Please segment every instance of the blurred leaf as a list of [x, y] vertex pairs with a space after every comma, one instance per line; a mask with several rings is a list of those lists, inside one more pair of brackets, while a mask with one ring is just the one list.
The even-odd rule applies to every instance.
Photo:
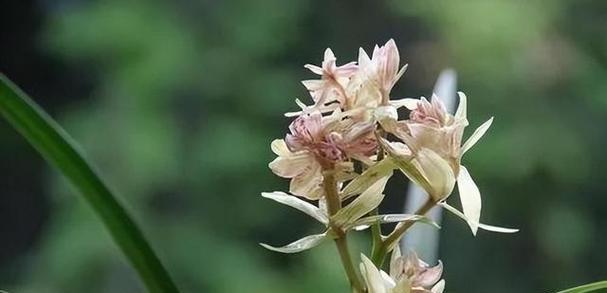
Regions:
[[580, 293], [596, 291], [596, 290], [603, 289], [607, 288], [607, 281], [600, 281], [602, 282], [598, 282], [584, 285], [569, 289], [557, 292], [560, 293]]
[[95, 172], [91, 164], [84, 159], [76, 145], [65, 131], [49, 116], [9, 80], [4, 75], [0, 75], [0, 112], [40, 153], [46, 160], [62, 172], [81, 192], [84, 198], [92, 207], [104, 223], [118, 245], [122, 250], [137, 271], [150, 292], [179, 292], [173, 282], [139, 229], [121, 204]]

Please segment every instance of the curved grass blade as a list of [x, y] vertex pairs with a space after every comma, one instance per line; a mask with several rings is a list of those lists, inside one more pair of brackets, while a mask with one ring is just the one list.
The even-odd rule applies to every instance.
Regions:
[[558, 293], [581, 293], [592, 292], [601, 289], [607, 289], [607, 281], [599, 281], [601, 282], [597, 282], [584, 285], [565, 290], [557, 292]]
[[23, 92], [4, 75], [0, 74], [0, 114], [11, 123], [48, 162], [59, 170], [75, 186], [101, 219], [117, 244], [136, 270], [149, 292], [173, 293], [179, 291], [140, 230], [122, 205], [79, 151], [76, 144], [66, 132], [47, 114]]

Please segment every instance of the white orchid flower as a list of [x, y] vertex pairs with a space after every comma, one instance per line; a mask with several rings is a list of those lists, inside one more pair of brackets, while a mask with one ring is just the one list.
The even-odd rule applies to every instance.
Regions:
[[367, 287], [367, 293], [442, 293], [444, 290], [445, 282], [441, 278], [443, 268], [441, 261], [437, 266], [431, 267], [417, 257], [416, 253], [411, 253], [406, 257], [402, 257], [398, 248], [393, 251], [390, 267], [390, 274], [378, 269], [366, 256], [361, 254], [361, 259], [360, 270]]
[[[463, 131], [468, 124], [466, 115], [467, 99], [464, 93], [459, 92], [460, 103], [455, 115], [449, 114], [438, 97], [433, 95], [431, 102], [422, 97], [416, 104], [408, 102], [402, 104], [411, 111], [409, 120], [399, 121], [387, 119], [381, 121], [384, 128], [402, 140], [404, 144], [381, 140], [380, 143], [392, 157], [394, 161], [410, 179], [425, 189], [435, 202], [442, 202], [451, 194], [456, 182], [458, 187], [464, 218], [475, 235], [480, 226], [480, 214], [482, 205], [480, 192], [468, 171], [461, 163], [462, 156], [481, 138], [491, 125], [493, 117], [484, 123], [462, 144]], [[518, 230], [503, 228], [499, 232], [515, 232]], [[481, 228], [488, 226], [483, 224]]]

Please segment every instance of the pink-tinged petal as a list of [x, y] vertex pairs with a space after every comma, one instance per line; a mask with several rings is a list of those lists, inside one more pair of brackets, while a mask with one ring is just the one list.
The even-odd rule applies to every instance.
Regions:
[[400, 59], [398, 49], [393, 39], [390, 39], [383, 47], [381, 67], [380, 68], [384, 87], [388, 92], [394, 83], [399, 69], [399, 65]]
[[479, 190], [467, 170], [464, 166], [460, 166], [460, 170], [457, 181], [458, 181], [458, 186], [459, 194], [464, 214], [471, 229], [475, 236], [478, 229], [480, 219], [481, 207], [481, 195]]
[[355, 73], [358, 69], [358, 65], [354, 62], [350, 62], [350, 63], [345, 64], [336, 68], [335, 71], [335, 75], [339, 77], [349, 77]]
[[441, 278], [443, 270], [443, 265], [440, 260], [437, 266], [424, 268], [416, 277], [413, 283], [415, 287], [416, 286], [427, 288], [431, 287], [438, 282]]

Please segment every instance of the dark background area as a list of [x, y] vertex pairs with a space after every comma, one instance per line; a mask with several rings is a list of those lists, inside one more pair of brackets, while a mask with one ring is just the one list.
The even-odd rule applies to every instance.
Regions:
[[[280, 1], [86, 1], [66, 0], [58, 1], [9, 1], [0, 8], [0, 70], [24, 89], [77, 139], [114, 189], [119, 191], [184, 292], [347, 292], [344, 276], [332, 245], [295, 255], [284, 256], [263, 250], [257, 242], [281, 244], [321, 229], [304, 216], [259, 197], [261, 191], [286, 190], [288, 182], [275, 177], [268, 169], [270, 140], [283, 136], [290, 121], [281, 114], [295, 109], [294, 98], [308, 99], [299, 81], [313, 76], [301, 67], [306, 63], [320, 63], [324, 49], [331, 46], [341, 64], [355, 59], [359, 46], [371, 51], [373, 45], [394, 38], [409, 69], [393, 93], [397, 97], [428, 96], [438, 73], [449, 66], [458, 70], [459, 86], [469, 97], [469, 120], [474, 128], [491, 116], [496, 116], [492, 129], [464, 160], [483, 193], [483, 222], [521, 228], [514, 236], [481, 232], [474, 238], [462, 222], [446, 215], [441, 232], [440, 257], [444, 261], [447, 292], [544, 292], [607, 278], [606, 191], [604, 166], [607, 162], [607, 2], [596, 0], [513, 1], [499, 0], [446, 1]], [[0, 123], [0, 288], [13, 292], [142, 292], [141, 285], [92, 212], [71, 189], [4, 120]], [[402, 177], [392, 179], [382, 211], [396, 211], [403, 205], [406, 188]]]

